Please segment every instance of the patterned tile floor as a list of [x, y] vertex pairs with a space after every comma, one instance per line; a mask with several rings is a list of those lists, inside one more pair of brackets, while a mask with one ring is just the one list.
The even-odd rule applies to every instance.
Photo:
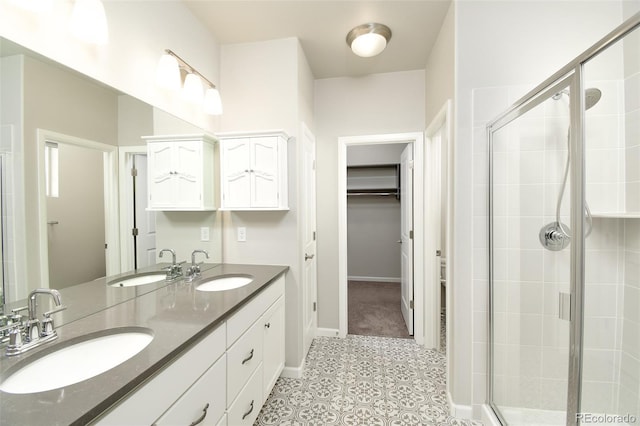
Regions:
[[384, 425], [402, 426], [407, 425], [482, 425], [475, 421], [452, 418], [449, 414], [446, 393], [446, 358], [443, 352], [425, 349], [409, 339], [349, 335], [345, 339], [322, 337], [315, 339], [309, 351], [302, 379], [280, 378], [253, 426], [274, 425], [359, 425], [367, 426]]

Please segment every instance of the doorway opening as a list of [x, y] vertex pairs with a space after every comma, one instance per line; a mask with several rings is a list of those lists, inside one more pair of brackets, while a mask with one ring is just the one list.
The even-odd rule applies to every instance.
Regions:
[[[343, 337], [352, 332], [392, 336], [394, 329], [401, 331], [392, 337], [414, 337], [417, 343], [423, 344], [423, 275], [422, 266], [423, 240], [422, 161], [423, 133], [339, 137], [339, 326], [339, 335]], [[373, 322], [358, 329], [353, 322], [368, 315]], [[390, 315], [383, 314], [388, 309], [395, 317], [395, 325], [391, 325]]]
[[45, 130], [38, 129], [39, 212], [40, 258], [41, 287], [62, 288], [120, 272], [119, 253], [119, 241], [117, 233], [118, 211], [116, 179], [117, 169], [115, 158], [117, 147]]
[[413, 298], [412, 240], [409, 235], [413, 227], [413, 216], [410, 208], [413, 197], [411, 189], [413, 177], [412, 163], [413, 145], [406, 143], [392, 144], [360, 145], [347, 147], [347, 237], [348, 255], [347, 259], [348, 283], [348, 334], [411, 338], [413, 334], [414, 313], [412, 308]]

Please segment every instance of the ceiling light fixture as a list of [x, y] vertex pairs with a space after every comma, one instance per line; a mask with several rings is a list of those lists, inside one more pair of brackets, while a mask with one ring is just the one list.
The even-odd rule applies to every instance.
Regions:
[[88, 43], [99, 45], [105, 45], [108, 41], [108, 26], [104, 6], [101, 0], [76, 0], [72, 12], [70, 26], [72, 34], [78, 38]]
[[[158, 85], [165, 88], [176, 90], [182, 86], [183, 97], [190, 102], [202, 104], [205, 113], [212, 115], [218, 115], [222, 114], [222, 106], [220, 94], [215, 85], [170, 49], [166, 49], [158, 64], [156, 79]], [[182, 83], [184, 75], [184, 85]]]
[[347, 34], [346, 41], [355, 54], [362, 57], [372, 57], [378, 55], [384, 50], [392, 35], [390, 28], [383, 24], [377, 23], [365, 23], [354, 28]]

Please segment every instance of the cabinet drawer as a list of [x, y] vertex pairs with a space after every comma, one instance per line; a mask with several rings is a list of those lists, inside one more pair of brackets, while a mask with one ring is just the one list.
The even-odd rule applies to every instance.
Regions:
[[180, 399], [169, 408], [154, 424], [160, 426], [187, 425], [195, 423], [202, 419], [198, 424], [212, 426], [216, 425], [223, 415], [226, 408], [226, 396], [225, 392], [226, 374], [226, 356], [224, 355], [211, 367], [182, 395]]
[[227, 412], [227, 419], [228, 425], [239, 426], [253, 425], [262, 407], [262, 364], [256, 370], [240, 393], [237, 398], [229, 408]]
[[227, 400], [231, 403], [236, 397], [251, 375], [262, 361], [263, 355], [263, 323], [257, 320], [253, 325], [227, 352]]
[[253, 299], [237, 312], [229, 318], [226, 324], [227, 330], [227, 347], [230, 347], [242, 334], [246, 330], [284, 293], [285, 277], [283, 273], [276, 281], [265, 288]]

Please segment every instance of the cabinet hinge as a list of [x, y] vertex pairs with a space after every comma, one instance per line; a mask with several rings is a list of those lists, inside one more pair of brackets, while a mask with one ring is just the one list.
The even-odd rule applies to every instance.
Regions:
[[414, 302], [412, 299], [410, 302], [410, 309], [414, 309]]
[[139, 235], [139, 231], [138, 228], [132, 228], [132, 234], [133, 236], [137, 236]]
[[313, 302], [313, 311], [316, 312], [317, 308], [317, 303], [315, 302]]
[[409, 239], [413, 239], [413, 230], [412, 230], [410, 231], [409, 232]]
[[132, 168], [131, 171], [131, 176], [136, 177], [138, 176], [138, 172], [136, 168]]
[[315, 242], [316, 238], [316, 231], [313, 231], [313, 239]]

